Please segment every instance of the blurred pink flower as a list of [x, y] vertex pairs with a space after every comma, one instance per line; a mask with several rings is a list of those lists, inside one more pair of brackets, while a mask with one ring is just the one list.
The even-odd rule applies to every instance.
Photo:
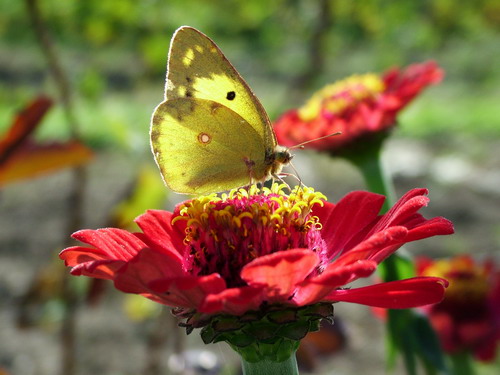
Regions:
[[427, 86], [438, 83], [443, 79], [444, 73], [434, 61], [411, 65], [403, 70], [396, 68], [389, 70], [381, 76], [374, 74], [355, 75], [327, 86], [315, 93], [303, 107], [286, 112], [274, 123], [274, 127], [278, 141], [282, 145], [290, 147], [306, 141], [337, 132], [341, 132], [341, 135], [326, 138], [311, 143], [309, 147], [321, 150], [332, 151], [353, 143], [359, 139], [385, 131], [395, 126], [397, 114], [404, 108]]

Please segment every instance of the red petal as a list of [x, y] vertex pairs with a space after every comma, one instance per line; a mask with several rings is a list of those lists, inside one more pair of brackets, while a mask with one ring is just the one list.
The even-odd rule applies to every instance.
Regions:
[[260, 257], [247, 264], [241, 271], [241, 277], [251, 286], [265, 286], [269, 291], [270, 297], [279, 296], [288, 296], [292, 294], [295, 289], [297, 284], [303, 281], [315, 268], [319, 262], [318, 256], [310, 250], [306, 249], [294, 249], [278, 252]]
[[314, 208], [313, 213], [319, 217], [323, 227], [322, 234], [329, 250], [329, 258], [332, 259], [340, 253], [346, 250], [345, 247], [350, 240], [377, 217], [384, 202], [385, 197], [381, 195], [362, 191], [356, 191], [348, 194], [334, 206], [326, 202], [324, 207], [320, 208]]
[[310, 280], [314, 283], [336, 287], [342, 286], [361, 277], [368, 277], [376, 270], [377, 264], [375, 261], [369, 260], [359, 260], [347, 265], [339, 268], [334, 265], [329, 266], [321, 275]]
[[369, 260], [373, 260], [379, 263], [393, 253], [405, 242], [408, 231], [406, 228], [400, 226], [396, 227], [392, 227], [372, 235], [372, 236], [355, 247], [342, 255], [340, 257], [333, 261], [332, 266], [337, 267], [348, 265], [356, 261], [365, 259]]
[[79, 264], [72, 268], [71, 273], [73, 275], [82, 275], [92, 277], [107, 279], [112, 279], [117, 270], [121, 268], [126, 262], [121, 261], [105, 260], [100, 261], [96, 261], [83, 263]]
[[205, 313], [210, 313], [223, 312], [235, 315], [240, 315], [250, 310], [257, 310], [260, 306], [264, 299], [262, 296], [262, 288], [248, 287], [242, 287], [240, 288], [233, 288], [227, 289], [218, 294], [212, 294], [207, 297], [203, 304], [199, 307], [198, 311]]
[[150, 210], [138, 217], [135, 221], [144, 233], [141, 237], [150, 247], [160, 250], [165, 253], [171, 253], [175, 251], [177, 257], [181, 262], [182, 258], [182, 253], [186, 246], [183, 244], [184, 232], [178, 228], [174, 228], [171, 224], [173, 216], [171, 212], [160, 210]]
[[446, 235], [454, 233], [453, 223], [446, 219], [441, 217], [436, 217], [426, 221], [422, 224], [412, 228], [409, 232], [407, 237], [406, 242], [414, 241], [430, 237], [436, 235]]
[[64, 249], [58, 256], [65, 261], [66, 265], [73, 267], [72, 274], [77, 275], [82, 275], [100, 278], [111, 279], [117, 270], [137, 253], [145, 247], [145, 244], [132, 234], [124, 230], [112, 228], [92, 230], [82, 230], [73, 234], [74, 238], [96, 247], [90, 248], [77, 246]]
[[[198, 277], [194, 276], [188, 276], [176, 278], [155, 280], [148, 284], [149, 288], [170, 301], [169, 305], [196, 308], [196, 310], [209, 294], [216, 294], [226, 289], [226, 284], [219, 274], [213, 274], [211, 275]], [[171, 303], [176, 300], [175, 304]]]
[[171, 257], [147, 248], [139, 253], [122, 267], [115, 278], [115, 286], [119, 289], [125, 292], [133, 293], [150, 292], [149, 283], [159, 279], [173, 278], [185, 276], [186, 274], [180, 263], [172, 261]]
[[123, 266], [125, 262], [121, 260], [112, 260], [106, 259], [105, 254], [96, 249], [76, 246], [74, 247], [70, 247], [62, 251], [59, 256], [63, 260], [65, 261], [65, 265], [72, 267], [71, 274], [76, 275], [82, 275], [92, 277], [107, 279], [112, 279], [116, 270]]
[[89, 230], [81, 230], [73, 234], [72, 237], [80, 241], [88, 244], [94, 247], [103, 254], [103, 259], [118, 260], [128, 261], [143, 249], [147, 247], [144, 243], [133, 234], [121, 229], [113, 228], [103, 228], [105, 229]]
[[173, 261], [171, 257], [153, 250], [146, 248], [122, 267], [116, 274], [114, 278], [115, 287], [120, 290], [127, 293], [133, 293], [146, 295], [150, 294], [155, 296], [154, 300], [171, 306], [175, 306], [196, 308], [185, 295], [181, 293], [164, 293], [160, 293], [150, 287], [160, 280], [181, 278], [186, 275], [180, 263]]
[[73, 267], [81, 263], [89, 262], [94, 261], [99, 261], [107, 258], [106, 254], [101, 251], [97, 249], [85, 247], [77, 246], [72, 246], [74, 247], [69, 247], [61, 251], [59, 255], [60, 259], [64, 260], [66, 266]]
[[352, 264], [338, 268], [330, 266], [323, 273], [317, 277], [304, 281], [303, 286], [298, 289], [293, 298], [293, 302], [300, 306], [317, 302], [332, 291], [332, 290], [344, 285], [361, 277], [368, 277], [376, 270], [377, 263], [373, 261], [361, 260]]
[[425, 196], [429, 192], [425, 189], [412, 189], [403, 196], [398, 201], [387, 213], [382, 216], [370, 233], [374, 233], [390, 226], [399, 225], [403, 225], [404, 222], [412, 217], [418, 210], [427, 205], [429, 199]]
[[444, 78], [444, 73], [434, 61], [428, 61], [428, 62], [410, 65], [403, 71], [398, 69], [394, 69], [385, 73], [383, 78], [387, 88], [386, 92], [391, 92], [395, 95], [401, 98], [402, 103], [401, 106], [403, 106], [410, 102], [422, 89], [431, 84], [439, 83]]
[[432, 277], [416, 277], [414, 278], [383, 283], [370, 286], [347, 290], [337, 290], [329, 294], [325, 299], [332, 302], [342, 301], [361, 304], [375, 307], [399, 309], [400, 308], [411, 308], [440, 302], [443, 298], [448, 282], [444, 279]]

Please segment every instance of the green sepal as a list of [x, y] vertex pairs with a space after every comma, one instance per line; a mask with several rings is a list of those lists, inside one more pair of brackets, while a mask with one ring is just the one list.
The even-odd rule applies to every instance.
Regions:
[[293, 322], [297, 320], [297, 311], [295, 310], [283, 310], [279, 311], [271, 312], [267, 315], [268, 320], [274, 323], [281, 324]]
[[221, 332], [229, 332], [238, 330], [242, 328], [243, 324], [243, 323], [239, 321], [237, 317], [233, 316], [220, 316], [219, 318], [213, 321], [213, 327], [216, 331]]
[[[309, 321], [298, 321], [298, 322], [281, 327], [278, 331], [278, 335], [285, 338], [298, 341], [305, 337], [306, 334], [311, 331], [311, 326], [315, 326]], [[317, 329], [313, 330], [316, 331]]]
[[215, 342], [216, 338], [218, 335], [218, 333], [211, 327], [213, 326], [206, 326], [201, 330], [200, 335], [204, 343], [207, 344]]
[[277, 331], [279, 330], [280, 324], [273, 323], [265, 320], [267, 319], [262, 319], [261, 321], [249, 323], [242, 329], [244, 333], [255, 338], [257, 340], [261, 342], [272, 342], [277, 335]]
[[258, 311], [251, 311], [241, 316], [223, 315], [213, 316], [202, 329], [201, 336], [205, 344], [225, 341], [247, 361], [251, 363], [263, 361], [280, 362], [284, 361], [294, 354], [298, 347], [302, 338], [309, 332], [319, 330], [322, 318], [332, 322], [334, 310], [332, 303], [322, 303], [313, 305], [300, 307], [294, 307], [279, 305], [267, 306]]
[[214, 343], [226, 341], [224, 342], [231, 342], [233, 346], [240, 347], [238, 348], [243, 348], [254, 344], [256, 341], [255, 337], [248, 335], [243, 332], [238, 332], [240, 333], [223, 334], [219, 335], [213, 342]]

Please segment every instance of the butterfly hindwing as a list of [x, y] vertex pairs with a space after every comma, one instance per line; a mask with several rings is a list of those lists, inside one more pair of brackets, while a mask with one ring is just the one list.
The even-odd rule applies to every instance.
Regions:
[[266, 151], [259, 135], [248, 122], [235, 112], [215, 101], [193, 98], [178, 98], [168, 100], [160, 104], [153, 115], [151, 132], [152, 148], [163, 177], [168, 186], [175, 191], [192, 194], [203, 194], [231, 189], [236, 186], [248, 185], [252, 179], [261, 180], [266, 173], [263, 169]]

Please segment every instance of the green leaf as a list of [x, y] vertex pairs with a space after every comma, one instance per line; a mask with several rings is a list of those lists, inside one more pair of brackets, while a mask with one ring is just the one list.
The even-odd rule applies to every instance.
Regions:
[[413, 323], [413, 330], [416, 334], [416, 344], [421, 355], [424, 361], [429, 363], [434, 368], [443, 373], [449, 373], [445, 360], [445, 357], [441, 349], [438, 337], [428, 320], [425, 316], [414, 314]]

